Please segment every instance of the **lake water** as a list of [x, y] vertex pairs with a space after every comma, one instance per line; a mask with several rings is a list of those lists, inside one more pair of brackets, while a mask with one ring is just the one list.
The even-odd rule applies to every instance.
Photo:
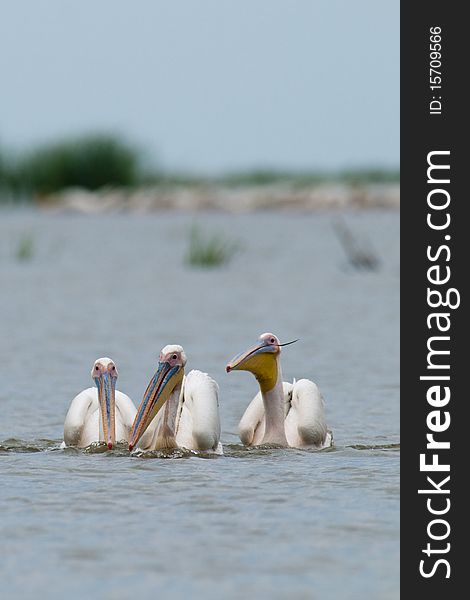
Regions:
[[[373, 246], [381, 261], [378, 271], [358, 271], [349, 267], [333, 228], [334, 214], [300, 215], [263, 213], [248, 215], [51, 215], [21, 211], [0, 212], [0, 479], [0, 574], [2, 598], [127, 598], [256, 599], [386, 600], [399, 598], [399, 220], [397, 212], [360, 212], [344, 215], [351, 229]], [[90, 369], [96, 357], [111, 355], [119, 369], [118, 387], [138, 404], [156, 364], [160, 348], [169, 343], [182, 343], [188, 356], [188, 367], [208, 371], [219, 383], [225, 457], [203, 458], [180, 452], [167, 458], [132, 458], [124, 447], [103, 454], [59, 448], [65, 414], [74, 395], [91, 384]], [[249, 373], [224, 373], [225, 362], [249, 346], [263, 331], [272, 331], [284, 340], [301, 339], [281, 352], [284, 379], [307, 377], [316, 380], [326, 399], [328, 425], [334, 431], [335, 448], [320, 452], [289, 449], [244, 449], [236, 435], [238, 421], [258, 385]], [[197, 222], [204, 232], [220, 232], [240, 245], [230, 264], [214, 270], [191, 269], [184, 264], [191, 224]]]

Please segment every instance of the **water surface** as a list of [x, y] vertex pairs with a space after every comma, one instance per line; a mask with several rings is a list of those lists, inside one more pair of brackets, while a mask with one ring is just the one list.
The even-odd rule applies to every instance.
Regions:
[[[332, 228], [332, 215], [285, 215], [266, 213], [240, 216], [159, 214], [155, 215], [54, 216], [25, 211], [0, 214], [0, 375], [0, 508], [0, 571], [3, 594], [27, 598], [99, 597], [108, 599], [151, 598], [164, 594], [172, 598], [360, 599], [367, 595], [375, 600], [398, 598], [399, 449], [398, 424], [398, 214], [385, 212], [363, 212], [347, 215], [348, 223], [358, 235], [367, 237], [380, 257], [380, 270], [366, 273], [350, 268]], [[188, 366], [207, 371], [219, 381], [225, 457], [205, 458], [186, 452], [148, 458], [130, 456], [124, 447], [103, 453], [59, 448], [64, 417], [73, 395], [91, 384], [90, 370], [95, 357], [110, 355], [119, 368], [119, 387], [138, 403], [154, 369], [160, 348], [168, 343], [181, 343], [189, 356]], [[225, 363], [268, 329], [284, 340], [302, 338], [299, 343], [285, 348], [282, 355], [284, 378], [313, 378], [326, 396], [328, 423], [334, 432], [335, 448], [321, 452], [269, 448], [243, 449], [236, 435], [237, 422], [257, 387], [250, 373], [224, 373]], [[189, 269], [184, 262], [190, 227], [195, 220], [207, 231], [221, 231], [241, 246], [230, 264], [218, 270]], [[26, 235], [32, 239], [31, 257], [18, 259], [18, 244]]]

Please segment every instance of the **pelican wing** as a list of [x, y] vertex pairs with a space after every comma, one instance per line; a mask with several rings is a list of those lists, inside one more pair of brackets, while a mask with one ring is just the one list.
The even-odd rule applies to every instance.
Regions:
[[264, 426], [265, 416], [264, 406], [261, 393], [259, 391], [252, 400], [245, 411], [238, 425], [239, 436], [243, 444], [247, 446], [259, 444], [261, 439], [263, 438], [265, 425]]
[[98, 407], [97, 393], [95, 388], [88, 388], [79, 393], [72, 401], [66, 416], [64, 424], [64, 441], [66, 446], [77, 446], [86, 445], [86, 441], [89, 437], [99, 440], [99, 423], [96, 419], [96, 426], [90, 422], [90, 416]]
[[315, 383], [307, 379], [302, 379], [294, 383], [292, 391], [291, 407], [286, 418], [285, 427], [286, 435], [289, 445], [295, 447], [302, 447], [309, 446], [321, 448], [331, 445], [331, 435], [327, 428], [325, 416], [324, 401], [323, 397], [319, 389]]
[[196, 370], [191, 370], [185, 378], [178, 408], [176, 427], [176, 439], [178, 446], [196, 450], [212, 450], [221, 451], [220, 438], [221, 428], [220, 423], [218, 393], [219, 389], [217, 383], [206, 373]]
[[[240, 438], [243, 444], [247, 446], [260, 444], [263, 440], [265, 428], [265, 411], [261, 392], [258, 392], [252, 400], [245, 411], [239, 423], [238, 429]], [[283, 382], [283, 386], [285, 406], [285, 415], [289, 412], [292, 394], [293, 384], [287, 382]]]

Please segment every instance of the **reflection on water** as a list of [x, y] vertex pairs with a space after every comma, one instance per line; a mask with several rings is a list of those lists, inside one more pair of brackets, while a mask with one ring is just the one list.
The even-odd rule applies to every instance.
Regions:
[[[382, 600], [398, 598], [398, 505], [399, 483], [398, 392], [398, 214], [363, 212], [347, 216], [349, 227], [368, 236], [381, 258], [378, 272], [356, 272], [347, 267], [343, 252], [333, 232], [330, 215], [200, 215], [199, 226], [224, 233], [242, 247], [229, 265], [217, 270], [189, 269], [184, 263], [192, 217], [181, 215], [76, 217], [39, 215], [27, 212], [0, 214], [0, 324], [1, 416], [0, 420], [1, 518], [0, 573], [3, 593], [26, 597], [98, 597], [115, 599], [166, 594], [173, 598], [294, 598], [355, 599], [364, 595]], [[89, 371], [96, 356], [111, 355], [119, 367], [118, 387], [139, 403], [161, 348], [166, 343], [182, 343], [188, 355], [188, 367], [206, 370], [219, 381], [225, 456], [203, 456], [183, 450], [130, 455], [124, 443], [109, 451], [97, 445], [87, 449], [60, 448], [63, 422], [71, 397], [91, 383]], [[242, 448], [236, 435], [237, 422], [257, 388], [251, 375], [225, 376], [225, 361], [268, 329], [285, 339], [301, 338], [301, 342], [282, 351], [283, 378], [310, 377], [318, 383], [326, 399], [328, 423], [334, 434], [335, 447], [321, 451], [272, 448]], [[26, 231], [34, 240], [34, 252], [29, 261], [16, 261], [14, 247]]]

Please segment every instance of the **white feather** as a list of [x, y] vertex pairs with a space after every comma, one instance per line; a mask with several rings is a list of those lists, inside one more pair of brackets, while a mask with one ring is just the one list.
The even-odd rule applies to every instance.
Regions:
[[[65, 419], [64, 428], [64, 445], [69, 446], [88, 447], [91, 443], [100, 441], [100, 423], [101, 417], [97, 387], [84, 389], [73, 399]], [[115, 416], [116, 436], [116, 441], [128, 441], [130, 432], [136, 412], [136, 409], [131, 399], [125, 394], [117, 390], [115, 394], [116, 412]]]
[[[220, 423], [218, 394], [219, 390], [218, 384], [206, 373], [196, 370], [192, 370], [184, 377], [181, 389], [178, 397], [170, 397], [167, 402], [174, 402], [176, 411], [175, 428], [175, 440], [178, 447], [190, 450], [223, 454], [222, 446], [220, 442], [221, 428]], [[138, 443], [139, 450], [152, 450], [162, 448], [162, 441], [159, 436], [163, 419], [164, 411], [162, 407]]]
[[[327, 429], [323, 397], [318, 387], [314, 382], [307, 379], [302, 379], [297, 382], [294, 378], [293, 383], [283, 381], [283, 386], [285, 409], [285, 418], [284, 425], [288, 446], [300, 448], [304, 447], [323, 448], [331, 446], [332, 442], [331, 432]], [[239, 435], [242, 442], [248, 446], [261, 445], [265, 431], [265, 409], [261, 393], [259, 391], [248, 406], [239, 423]]]

